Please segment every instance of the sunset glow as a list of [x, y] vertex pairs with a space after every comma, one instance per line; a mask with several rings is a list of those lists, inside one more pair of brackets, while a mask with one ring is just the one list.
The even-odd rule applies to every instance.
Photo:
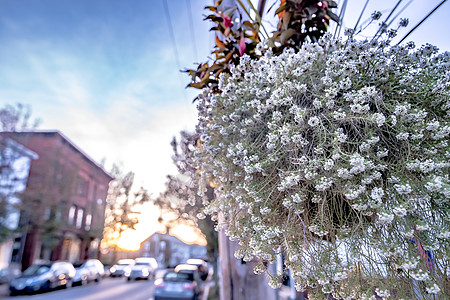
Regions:
[[[141, 207], [141, 212], [139, 222], [135, 227], [135, 230], [129, 229], [123, 232], [118, 242], [118, 245], [121, 249], [129, 251], [135, 251], [139, 249], [140, 243], [156, 232], [164, 233], [166, 229], [164, 225], [158, 222], [158, 219], [160, 215], [160, 209], [149, 203]], [[203, 246], [206, 245], [206, 240], [204, 236], [198, 233], [198, 230], [191, 226], [180, 224], [170, 228], [170, 234], [175, 236], [184, 242], [190, 244], [198, 244]], [[164, 215], [163, 218], [170, 219], [174, 216], [168, 215]]]
[[[155, 226], [160, 230], [155, 230], [151, 233], [144, 232], [130, 229], [123, 232], [121, 237], [118, 242], [118, 245], [121, 249], [129, 251], [137, 251], [140, 247], [140, 243], [154, 233], [157, 232], [163, 233], [165, 229], [161, 226]], [[184, 242], [190, 244], [198, 244], [204, 246], [206, 245], [206, 241], [204, 237], [198, 234], [194, 228], [189, 226], [183, 225], [179, 225], [170, 229], [170, 234], [175, 236]]]

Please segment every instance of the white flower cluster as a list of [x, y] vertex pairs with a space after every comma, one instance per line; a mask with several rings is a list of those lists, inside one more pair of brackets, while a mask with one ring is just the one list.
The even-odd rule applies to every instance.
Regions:
[[[449, 165], [450, 153], [449, 139], [450, 131], [450, 57], [448, 53], [438, 54], [435, 47], [427, 45], [415, 50], [411, 45], [391, 47], [385, 43], [349, 40], [343, 41], [324, 37], [318, 44], [306, 44], [296, 53], [290, 49], [275, 57], [270, 49], [257, 61], [243, 56], [239, 65], [231, 69], [231, 75], [222, 75], [219, 86], [221, 94], [212, 94], [206, 89], [198, 101], [200, 145], [196, 157], [203, 185], [213, 183], [216, 188], [216, 199], [207, 204], [204, 211], [216, 218], [219, 212], [222, 216], [219, 228], [225, 228], [230, 238], [240, 240], [243, 257], [255, 257], [263, 261], [274, 261], [280, 248], [289, 253], [286, 264], [292, 271], [299, 287], [309, 287], [344, 298], [353, 295], [357, 298], [367, 291], [354, 285], [362, 281], [354, 277], [363, 275], [353, 270], [366, 270], [373, 288], [383, 286], [377, 293], [379, 297], [389, 297], [389, 291], [397, 290], [398, 277], [432, 280], [439, 285], [442, 281], [430, 267], [416, 271], [420, 249], [433, 249], [433, 260], [449, 265], [448, 257], [450, 225], [448, 215], [448, 205], [450, 197]], [[390, 272], [392, 264], [399, 266], [404, 273]], [[275, 279], [270, 285], [278, 287]]]

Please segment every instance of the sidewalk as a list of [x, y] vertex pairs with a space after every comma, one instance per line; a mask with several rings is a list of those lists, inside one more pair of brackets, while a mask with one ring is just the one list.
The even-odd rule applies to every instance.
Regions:
[[213, 285], [214, 287], [214, 281], [211, 280], [206, 282], [205, 283], [204, 289], [202, 295], [202, 300], [208, 300], [209, 292], [210, 289]]
[[7, 297], [9, 296], [9, 285], [7, 284], [0, 284], [0, 298]]

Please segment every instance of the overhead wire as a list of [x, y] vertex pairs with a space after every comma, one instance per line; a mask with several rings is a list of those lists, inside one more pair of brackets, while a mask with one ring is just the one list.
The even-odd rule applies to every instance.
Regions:
[[198, 61], [198, 56], [197, 45], [194, 32], [193, 18], [192, 13], [192, 9], [191, 5], [190, 0], [187, 0], [187, 8], [188, 6], [187, 12], [188, 16], [189, 24], [192, 40], [193, 54], [196, 61]]
[[[182, 71], [179, 54], [176, 43], [175, 36], [168, 6], [167, 0], [163, 0], [163, 6], [165, 14], [167, 21], [170, 39], [171, 39], [173, 51], [174, 51], [175, 61], [178, 71], [178, 76], [180, 81], [183, 86], [185, 85], [181, 76], [181, 69]], [[187, 101], [187, 97], [185, 89], [183, 89], [183, 95], [186, 101]]]
[[181, 65], [179, 57], [178, 49], [177, 49], [175, 37], [173, 27], [167, 2], [167, 0], [163, 0], [163, 6], [166, 17], [168, 23], [169, 35], [171, 40], [177, 66], [178, 69], [181, 70]]
[[398, 45], [400, 44], [413, 32], [427, 19], [442, 5], [448, 0], [443, 0], [429, 13], [415, 26], [396, 44]]

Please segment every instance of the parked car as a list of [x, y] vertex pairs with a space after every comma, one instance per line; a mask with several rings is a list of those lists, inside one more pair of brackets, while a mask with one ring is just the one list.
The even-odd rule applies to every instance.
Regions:
[[104, 265], [104, 273], [103, 277], [110, 277], [111, 275], [110, 268], [112, 268], [108, 265]]
[[209, 272], [209, 269], [207, 263], [202, 259], [188, 259], [186, 263], [192, 265], [194, 265], [198, 267], [199, 274], [201, 279], [204, 280], [206, 280], [208, 276]]
[[184, 272], [179, 272], [169, 271], [162, 278], [155, 280], [154, 300], [165, 300], [172, 299], [195, 300], [199, 299], [200, 289], [197, 281], [194, 276], [194, 273]]
[[200, 277], [200, 274], [198, 270], [198, 267], [194, 265], [184, 264], [180, 264], [175, 267], [174, 271], [179, 273], [183, 273], [192, 274], [193, 278], [193, 280], [197, 283], [196, 285], [200, 292], [201, 291], [203, 290], [203, 282]]
[[76, 285], [84, 285], [92, 281], [99, 282], [102, 278], [104, 274], [104, 266], [99, 260], [95, 259], [90, 259], [82, 263], [75, 263], [74, 266], [76, 269], [76, 273], [72, 282]]
[[136, 263], [135, 262], [133, 259], [121, 259], [114, 265], [110, 268], [110, 276], [113, 277], [120, 277], [125, 275], [126, 271], [130, 271], [132, 266]]
[[147, 257], [143, 258], [136, 258], [135, 260], [135, 264], [131, 267], [130, 272], [126, 272], [125, 275], [129, 281], [132, 279], [145, 279], [147, 280], [153, 277], [158, 267], [157, 261], [153, 258]]
[[16, 264], [12, 264], [7, 267], [3, 269], [0, 270], [0, 284], [8, 284], [14, 279], [20, 276], [21, 275], [21, 271], [19, 266]]
[[10, 294], [29, 293], [45, 290], [51, 290], [60, 287], [65, 287], [67, 288], [72, 286], [74, 276], [76, 272], [74, 267], [71, 263], [63, 261], [55, 261], [57, 262], [35, 264], [26, 269], [19, 277], [11, 281], [9, 288]]

